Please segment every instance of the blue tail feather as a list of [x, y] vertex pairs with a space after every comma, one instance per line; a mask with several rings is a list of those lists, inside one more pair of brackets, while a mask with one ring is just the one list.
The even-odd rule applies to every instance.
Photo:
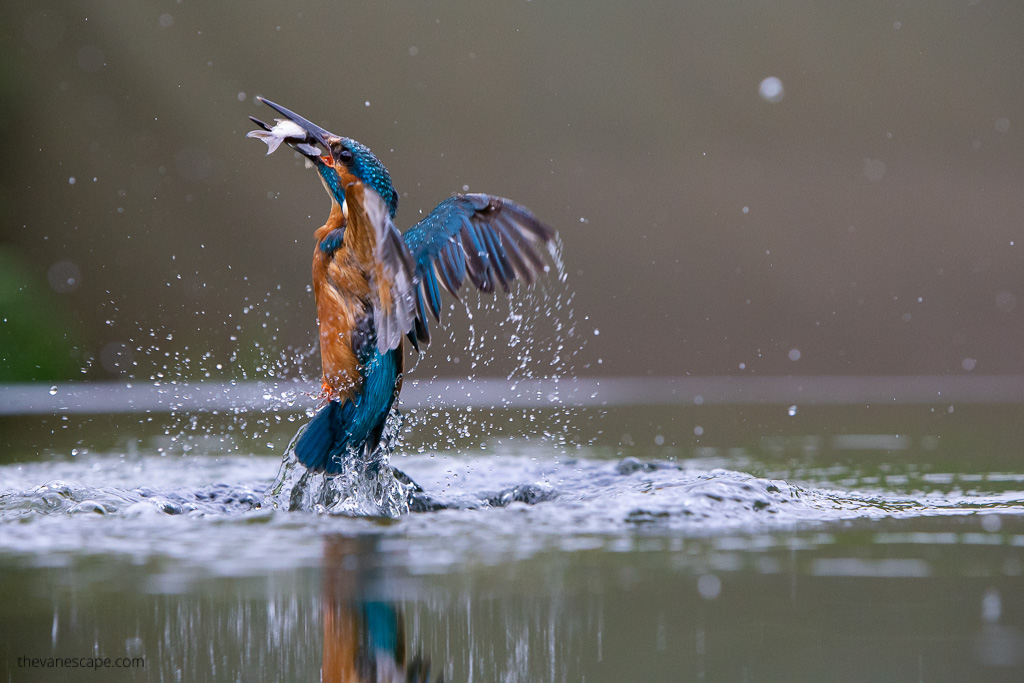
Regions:
[[295, 446], [295, 455], [304, 466], [313, 471], [319, 471], [330, 470], [330, 460], [332, 454], [343, 439], [345, 430], [342, 422], [341, 407], [337, 401], [331, 401], [320, 409], [308, 425]]
[[369, 361], [362, 368], [364, 378], [360, 393], [351, 400], [331, 400], [317, 412], [295, 444], [294, 452], [298, 460], [311, 471], [338, 474], [344, 470], [344, 459], [352, 455], [370, 455], [379, 445], [387, 418], [396, 397], [396, 385], [400, 370], [402, 347], [381, 354], [372, 344]]

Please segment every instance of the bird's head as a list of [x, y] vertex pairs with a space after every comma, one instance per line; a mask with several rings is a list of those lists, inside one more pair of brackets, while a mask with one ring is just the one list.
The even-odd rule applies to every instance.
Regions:
[[250, 132], [249, 137], [257, 137], [268, 144], [270, 154], [283, 141], [310, 160], [318, 170], [331, 197], [340, 204], [345, 201], [345, 187], [354, 182], [360, 182], [376, 191], [386, 203], [393, 219], [397, 210], [398, 198], [388, 171], [381, 161], [364, 145], [350, 138], [339, 136], [328, 131], [274, 102], [258, 97], [263, 102], [285, 117], [272, 127], [255, 118], [249, 117], [264, 130]]

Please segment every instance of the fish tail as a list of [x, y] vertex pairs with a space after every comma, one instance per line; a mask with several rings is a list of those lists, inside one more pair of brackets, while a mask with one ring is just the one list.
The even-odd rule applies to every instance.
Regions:
[[258, 139], [266, 143], [268, 147], [267, 155], [272, 154], [280, 145], [283, 139], [280, 135], [271, 130], [272, 131], [250, 131], [245, 137]]

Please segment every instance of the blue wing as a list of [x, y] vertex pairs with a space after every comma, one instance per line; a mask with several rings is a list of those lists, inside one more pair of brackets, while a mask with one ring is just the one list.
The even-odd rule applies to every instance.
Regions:
[[443, 201], [426, 217], [402, 235], [413, 258], [417, 282], [415, 327], [410, 333], [410, 339], [418, 346], [418, 342], [429, 343], [430, 335], [427, 318], [427, 310], [438, 320], [441, 302], [439, 284], [458, 299], [458, 292], [466, 278], [481, 291], [493, 293], [497, 282], [507, 292], [509, 282], [518, 277], [529, 284], [545, 266], [539, 249], [554, 238], [554, 232], [535, 217], [528, 209], [507, 199], [484, 194], [455, 195]]

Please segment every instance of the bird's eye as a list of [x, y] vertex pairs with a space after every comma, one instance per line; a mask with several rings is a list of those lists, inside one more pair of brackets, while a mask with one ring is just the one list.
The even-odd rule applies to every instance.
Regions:
[[338, 155], [339, 160], [347, 164], [352, 162], [354, 157], [352, 151], [346, 148], [342, 148]]

